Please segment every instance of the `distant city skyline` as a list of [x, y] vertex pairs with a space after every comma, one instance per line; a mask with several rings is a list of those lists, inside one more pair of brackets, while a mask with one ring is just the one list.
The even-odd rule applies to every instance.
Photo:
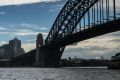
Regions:
[[[3, 0], [2, 1], [0, 4], [0, 45], [7, 44], [9, 40], [13, 39], [14, 37], [18, 37], [18, 39], [20, 39], [22, 43], [22, 46], [25, 50], [27, 52], [35, 48], [36, 38], [36, 37], [38, 33], [42, 33], [45, 39], [55, 20], [60, 11], [66, 2], [66, 0], [10, 0], [12, 1], [8, 0], [3, 1]], [[114, 32], [116, 33], [112, 33], [108, 34], [95, 38], [88, 40], [83, 41], [79, 43], [75, 46], [68, 46], [64, 52], [62, 58], [71, 56], [72, 57], [77, 56], [83, 58], [97, 58], [101, 56], [104, 56], [105, 58], [109, 58], [115, 54], [115, 53], [120, 52], [120, 43], [119, 45], [120, 39], [120, 32]], [[119, 3], [118, 1], [117, 4]]]

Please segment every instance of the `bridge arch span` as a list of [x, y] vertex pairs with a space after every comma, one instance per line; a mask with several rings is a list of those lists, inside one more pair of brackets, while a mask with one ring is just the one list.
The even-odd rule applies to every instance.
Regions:
[[[120, 30], [120, 19], [116, 19], [116, 13], [115, 4], [115, 0], [110, 0], [113, 1], [113, 5], [114, 6], [110, 7], [110, 3], [109, 0], [68, 0], [65, 5], [60, 12], [53, 25], [45, 41], [45, 50], [47, 47], [47, 51], [43, 50], [46, 56], [44, 61], [46, 66], [53, 66], [57, 65], [58, 67], [61, 57], [66, 45], [73, 44], [73, 43], [87, 39], [98, 36], [108, 33], [113, 32], [119, 30]], [[111, 19], [110, 12], [110, 8], [112, 8], [113, 12], [112, 21]], [[77, 30], [77, 26], [79, 22], [80, 22], [78, 31], [75, 30]], [[87, 20], [86, 22], [85, 16], [87, 14]], [[88, 26], [86, 23], [87, 22], [88, 22]], [[83, 19], [83, 22], [81, 22], [82, 21]], [[87, 25], [87, 27], [85, 26]], [[117, 27], [114, 27], [115, 26]]]
[[71, 34], [72, 34], [75, 28], [79, 22], [85, 14], [93, 5], [99, 1], [100, 0], [68, 0], [67, 2], [59, 14], [54, 23], [45, 41], [47, 45], [48, 44], [49, 44], [56, 41], [56, 39], [59, 39]]

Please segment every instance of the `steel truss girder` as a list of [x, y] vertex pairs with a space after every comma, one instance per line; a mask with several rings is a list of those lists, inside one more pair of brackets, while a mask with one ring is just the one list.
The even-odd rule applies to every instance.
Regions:
[[72, 34], [78, 23], [80, 21], [87, 11], [89, 11], [89, 10], [95, 3], [99, 1], [100, 0], [68, 0], [67, 2], [61, 11], [54, 23], [45, 41], [46, 45], [47, 44], [57, 41], [59, 39], [63, 38], [68, 35]]
[[[72, 10], [73, 6], [74, 8], [75, 6], [78, 2], [77, 1], [81, 2], [79, 1], [81, 0], [68, 0], [67, 2], [59, 14], [54, 23], [52, 27], [50, 32], [49, 33], [48, 37], [46, 39], [47, 41], [51, 41], [52, 37], [56, 31], [57, 29], [58, 31], [58, 27], [60, 27], [63, 23], [66, 18], [71, 10]], [[51, 38], [51, 39], [50, 40], [50, 38]]]

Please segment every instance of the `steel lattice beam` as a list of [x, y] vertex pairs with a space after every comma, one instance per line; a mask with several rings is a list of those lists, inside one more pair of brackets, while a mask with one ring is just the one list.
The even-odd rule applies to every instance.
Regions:
[[51, 31], [50, 31], [48, 36], [47, 37], [45, 41], [47, 45], [48, 44], [54, 42], [59, 39], [63, 38], [73, 33], [74, 30], [80, 20], [85, 14], [95, 3], [99, 1], [100, 0], [68, 0], [67, 2], [61, 11], [52, 27]]

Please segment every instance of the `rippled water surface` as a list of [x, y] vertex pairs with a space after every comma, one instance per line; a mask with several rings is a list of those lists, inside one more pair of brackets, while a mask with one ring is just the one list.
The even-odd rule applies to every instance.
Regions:
[[90, 68], [83, 69], [85, 68], [0, 68], [0, 80], [120, 80], [120, 70], [110, 70], [99, 68], [95, 69], [97, 68], [92, 69], [94, 68], [90, 69]]

